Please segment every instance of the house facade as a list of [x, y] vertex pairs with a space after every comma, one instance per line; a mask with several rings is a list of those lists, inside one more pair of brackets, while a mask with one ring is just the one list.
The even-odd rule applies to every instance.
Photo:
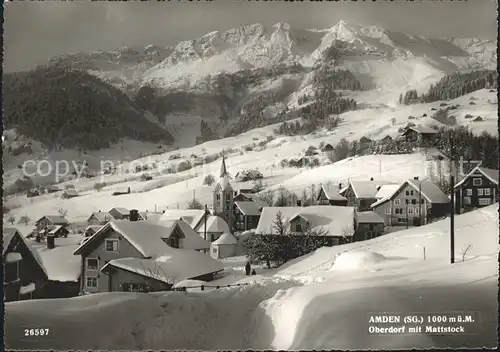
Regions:
[[347, 198], [339, 194], [339, 188], [338, 190], [333, 187], [328, 187], [323, 185], [320, 190], [318, 194], [317, 201], [318, 205], [328, 205], [347, 206], [348, 202]]
[[41, 259], [36, 251], [26, 241], [18, 230], [13, 228], [3, 228], [3, 243], [4, 286], [4, 298], [5, 302], [39, 298], [43, 296], [43, 287], [48, 278]]
[[120, 207], [117, 207], [113, 208], [108, 212], [113, 218], [117, 220], [128, 219], [130, 216], [130, 210], [126, 208]]
[[369, 181], [350, 181], [346, 189], [341, 192], [341, 195], [347, 199], [347, 206], [353, 207], [359, 212], [371, 210], [371, 204], [377, 201], [376, 195], [382, 186], [388, 184], [387, 182], [378, 182], [371, 180]]
[[139, 292], [162, 291], [166, 291], [171, 289], [173, 283], [167, 283], [150, 276], [141, 274], [116, 265], [109, 264], [102, 268], [102, 274], [107, 276], [108, 280], [108, 291], [111, 292]]
[[372, 204], [372, 210], [384, 219], [385, 226], [419, 226], [424, 225], [436, 218], [444, 217], [448, 215], [450, 206], [448, 197], [435, 185], [429, 181], [409, 180], [401, 185], [393, 194]]
[[373, 238], [378, 237], [384, 234], [385, 223], [383, 218], [376, 213], [372, 211], [367, 211], [363, 212], [355, 212], [354, 221], [354, 232], [353, 241], [355, 242], [372, 239]]
[[236, 231], [241, 232], [253, 229], [257, 227], [260, 217], [260, 211], [261, 207], [258, 203], [251, 201], [236, 201], [233, 205], [233, 230]]
[[35, 222], [35, 226], [38, 231], [40, 231], [51, 226], [60, 226], [58, 225], [65, 227], [69, 226], [69, 222], [65, 219], [59, 216], [55, 216], [47, 215], [39, 219]]
[[410, 143], [416, 143], [421, 144], [430, 143], [435, 140], [435, 139], [438, 134], [438, 132], [431, 128], [424, 127], [420, 126], [413, 126], [406, 129], [402, 134], [406, 141]]
[[477, 166], [459, 182], [454, 187], [455, 191], [456, 209], [461, 213], [493, 204], [498, 202], [499, 181], [498, 170], [489, 169]]

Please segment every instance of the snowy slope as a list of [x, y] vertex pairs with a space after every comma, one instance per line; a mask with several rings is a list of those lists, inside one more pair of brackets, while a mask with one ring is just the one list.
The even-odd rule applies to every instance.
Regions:
[[[67, 299], [6, 303], [6, 347], [13, 349], [187, 349], [391, 349], [446, 347], [492, 347], [496, 345], [498, 261], [498, 211], [496, 205], [456, 217], [456, 264], [449, 264], [448, 220], [380, 237], [372, 240], [322, 249], [293, 261], [277, 271], [273, 270], [246, 286], [216, 290], [146, 294], [126, 293], [107, 293]], [[470, 315], [473, 310], [481, 322], [466, 327], [473, 335], [426, 334], [378, 336], [367, 333], [369, 315], [385, 312], [414, 313], [447, 312], [458, 309]], [[52, 335], [43, 339], [23, 339], [21, 335], [27, 323], [35, 321], [52, 331]], [[108, 321], [98, 317], [117, 316], [116, 324], [98, 323]], [[470, 243], [473, 247], [462, 260], [461, 250]], [[428, 250], [424, 260], [422, 246]]]

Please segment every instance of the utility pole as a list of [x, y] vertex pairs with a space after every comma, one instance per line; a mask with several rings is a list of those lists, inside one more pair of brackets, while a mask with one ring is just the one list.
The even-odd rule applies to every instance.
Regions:
[[[455, 261], [455, 256], [454, 229], [455, 198], [454, 183], [454, 174], [453, 170], [450, 170], [450, 211], [451, 209], [450, 216], [450, 261], [452, 265]], [[452, 134], [450, 132], [450, 157], [451, 163], [453, 166], [455, 155], [455, 148]]]
[[[422, 194], [421, 187], [422, 181], [419, 181], [419, 204], [418, 208], [419, 212], [419, 226], [421, 226], [423, 225], [422, 214], [422, 206], [421, 208], [422, 200]], [[425, 252], [425, 249], [424, 250]]]
[[206, 242], [207, 238], [207, 218], [208, 208], [207, 204], [205, 204], [205, 208], [204, 223], [204, 239]]

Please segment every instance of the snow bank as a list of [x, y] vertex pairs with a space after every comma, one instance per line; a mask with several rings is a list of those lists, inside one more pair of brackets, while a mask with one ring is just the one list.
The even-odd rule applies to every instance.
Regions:
[[333, 264], [331, 270], [345, 270], [365, 268], [370, 267], [375, 264], [378, 264], [388, 259], [385, 256], [379, 253], [371, 252], [357, 251], [349, 252], [341, 253], [337, 258]]

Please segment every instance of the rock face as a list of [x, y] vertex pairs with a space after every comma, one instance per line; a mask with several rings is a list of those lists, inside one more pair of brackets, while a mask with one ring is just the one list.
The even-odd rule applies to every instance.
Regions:
[[379, 99], [394, 98], [404, 91], [429, 85], [447, 74], [468, 69], [493, 69], [496, 65], [496, 42], [478, 38], [444, 39], [432, 39], [391, 31], [375, 26], [364, 26], [341, 21], [331, 28], [305, 30], [292, 28], [288, 23], [277, 23], [269, 28], [257, 23], [221, 32], [215, 31], [195, 39], [181, 42], [172, 47], [162, 48], [152, 45], [140, 49], [124, 48], [106, 52], [72, 54], [52, 59], [48, 65], [68, 70], [83, 69], [122, 90], [141, 108], [154, 114], [177, 139], [192, 138], [190, 144], [206, 139], [206, 130], [217, 131], [212, 137], [238, 133], [253, 128], [299, 116], [301, 107], [317, 99], [317, 89], [322, 89], [320, 96], [328, 100], [324, 84], [320, 87], [316, 84], [318, 72], [341, 69], [349, 71], [365, 90], [376, 90]]

